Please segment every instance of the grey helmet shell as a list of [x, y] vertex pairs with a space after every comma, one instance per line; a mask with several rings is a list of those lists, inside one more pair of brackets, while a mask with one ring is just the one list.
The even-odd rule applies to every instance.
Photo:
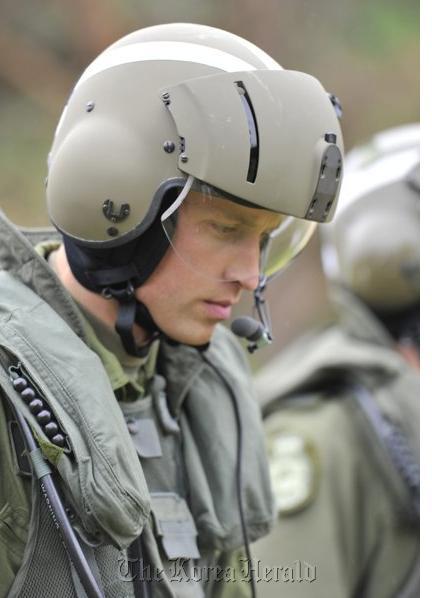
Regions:
[[[167, 24], [140, 30], [126, 36], [106, 49], [90, 64], [76, 84], [61, 117], [50, 153], [47, 186], [47, 202], [49, 214], [55, 226], [77, 244], [99, 248], [120, 246], [141, 235], [154, 221], [166, 189], [174, 185], [183, 185], [189, 173], [252, 205], [307, 219], [325, 221], [332, 218], [336, 205], [340, 182], [343, 145], [338, 119], [326, 92], [317, 80], [303, 73], [285, 70], [262, 50], [236, 35], [207, 26], [188, 24]], [[250, 128], [236, 84], [244, 80], [254, 112], [260, 140], [258, 170], [255, 182], [248, 181], [246, 174], [251, 147]], [[330, 181], [321, 175], [324, 160], [332, 164]], [[174, 99], [164, 102], [165, 93]]]

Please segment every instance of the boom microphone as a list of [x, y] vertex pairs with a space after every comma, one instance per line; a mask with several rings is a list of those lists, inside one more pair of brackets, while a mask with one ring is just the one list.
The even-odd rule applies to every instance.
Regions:
[[241, 316], [232, 321], [231, 328], [232, 332], [241, 338], [245, 338], [250, 342], [247, 347], [249, 352], [252, 353], [258, 348], [271, 343], [272, 339], [268, 331], [267, 331], [262, 323], [248, 316]]
[[237, 318], [232, 322], [231, 327], [232, 332], [238, 336], [242, 338], [246, 338], [247, 340], [254, 341], [258, 340], [262, 334], [264, 330], [264, 326], [259, 322], [251, 317], [247, 316], [243, 316]]

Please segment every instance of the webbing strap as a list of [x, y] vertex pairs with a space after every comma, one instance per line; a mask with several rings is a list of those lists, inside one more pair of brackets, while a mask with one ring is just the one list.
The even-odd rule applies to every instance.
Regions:
[[135, 321], [136, 309], [136, 302], [135, 297], [127, 301], [120, 301], [120, 302], [115, 328], [121, 339], [123, 346], [127, 353], [140, 356], [140, 351], [137, 347], [133, 335], [132, 328]]
[[355, 385], [353, 389], [356, 402], [359, 407], [368, 420], [377, 436], [386, 449], [393, 464], [409, 493], [411, 510], [415, 518], [418, 518], [420, 513], [420, 475], [419, 464], [415, 458], [405, 434], [397, 423], [386, 417], [381, 411], [369, 391], [365, 386]]

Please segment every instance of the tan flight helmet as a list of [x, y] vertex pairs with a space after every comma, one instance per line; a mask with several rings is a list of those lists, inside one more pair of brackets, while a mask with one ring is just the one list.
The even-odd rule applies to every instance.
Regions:
[[419, 204], [419, 126], [414, 124], [390, 129], [375, 135], [369, 143], [353, 150], [347, 154], [345, 162], [345, 173], [337, 216], [329, 227], [323, 227], [323, 262], [326, 274], [347, 286], [377, 313], [396, 313], [419, 303], [419, 231], [420, 227]]
[[[329, 95], [314, 77], [300, 72], [285, 70], [262, 50], [236, 35], [207, 26], [191, 24], [165, 24], [136, 31], [110, 46], [93, 61], [77, 82], [63, 111], [48, 159], [47, 202], [50, 219], [63, 235], [68, 259], [75, 276], [87, 288], [130, 305], [136, 288], [149, 277], [175, 237], [170, 226], [178, 209], [191, 193], [227, 198], [247, 206], [275, 211], [287, 216], [281, 226], [266, 244], [267, 274], [274, 274], [301, 250], [311, 235], [316, 223], [331, 220], [336, 206], [342, 173], [343, 142], [337, 112], [339, 108], [337, 98]], [[118, 328], [124, 344], [132, 315], [133, 309]]]

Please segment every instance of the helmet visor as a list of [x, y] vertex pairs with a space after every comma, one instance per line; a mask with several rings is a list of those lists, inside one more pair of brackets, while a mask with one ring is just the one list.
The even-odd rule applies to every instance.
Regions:
[[299, 219], [256, 207], [226, 195], [207, 184], [201, 182], [190, 176], [177, 199], [161, 216], [161, 224], [172, 248], [178, 257], [192, 269], [208, 278], [225, 281], [237, 281], [247, 285], [251, 288], [257, 287], [260, 276], [272, 277], [281, 272], [306, 245], [316, 227], [316, 223]]

